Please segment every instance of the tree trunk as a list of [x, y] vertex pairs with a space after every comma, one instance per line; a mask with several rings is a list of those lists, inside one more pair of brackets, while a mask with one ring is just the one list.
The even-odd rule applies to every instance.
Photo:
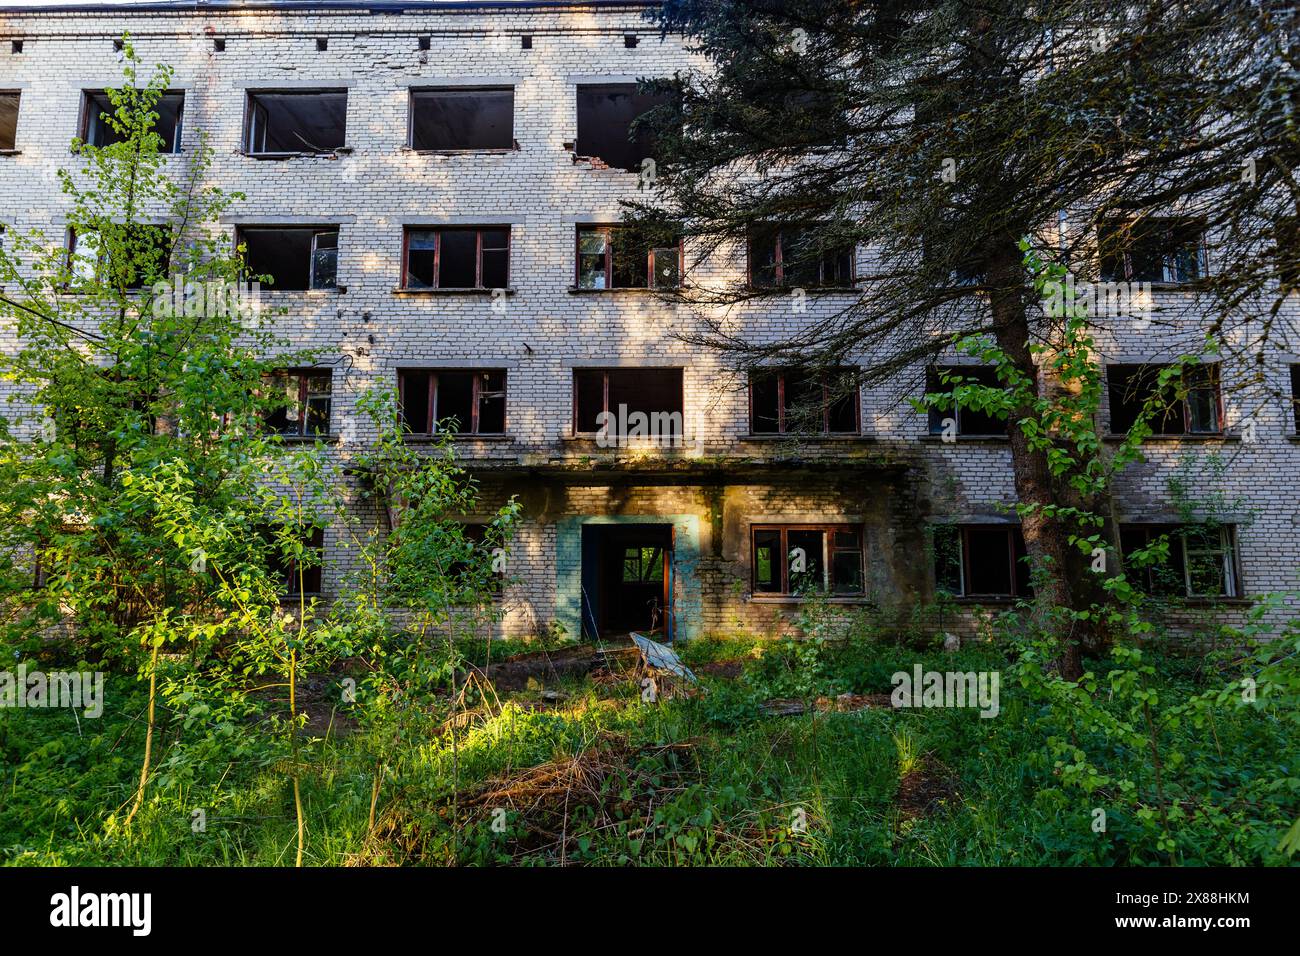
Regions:
[[[1060, 503], [1045, 450], [1033, 449], [1017, 422], [1035, 415], [1032, 407], [1016, 407], [1009, 416], [1008, 429], [1015, 488], [1020, 504], [1035, 506], [1022, 515], [1022, 531], [1031, 566], [1034, 570], [1034, 621], [1059, 641], [1058, 672], [1067, 680], [1079, 679], [1083, 672], [1079, 646], [1073, 627], [1062, 613], [1076, 607], [1076, 590], [1071, 584], [1078, 562], [1074, 547], [1068, 542], [1069, 528], [1043, 511], [1044, 507]], [[996, 344], [1015, 367], [1032, 381], [1038, 382], [1038, 372], [1031, 355], [1024, 271], [1017, 245], [1013, 242], [996, 251], [989, 261], [988, 281]]]

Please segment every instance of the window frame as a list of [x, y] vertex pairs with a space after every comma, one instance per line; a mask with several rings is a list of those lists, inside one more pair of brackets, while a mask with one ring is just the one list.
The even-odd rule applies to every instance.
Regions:
[[[571, 433], [574, 437], [599, 435], [599, 429], [591, 431], [582, 431], [578, 429], [581, 421], [579, 404], [580, 390], [578, 386], [578, 375], [582, 373], [591, 373], [598, 372], [602, 374], [602, 408], [596, 413], [617, 414], [617, 409], [610, 409], [610, 373], [631, 372], [677, 372], [680, 412], [684, 424], [686, 411], [685, 400], [685, 368], [681, 366], [639, 366], [635, 367], [605, 366], [582, 366], [572, 368], [572, 429]], [[673, 414], [675, 410], [669, 410], [666, 414]]]
[[[241, 223], [235, 227], [232, 253], [237, 255], [245, 233], [249, 231], [268, 232], [311, 232], [311, 239], [307, 264], [307, 287], [303, 289], [288, 289], [274, 285], [260, 291], [275, 293], [285, 293], [298, 294], [312, 292], [338, 292], [346, 288], [338, 282], [342, 230], [340, 224], [297, 224], [267, 225], [256, 223]], [[320, 235], [334, 235], [334, 285], [315, 286], [318, 245]], [[243, 260], [250, 276], [263, 274], [253, 270], [246, 255]]]
[[[292, 558], [287, 559], [284, 569], [277, 567], [281, 556], [274, 546], [274, 536], [277, 529], [273, 524], [260, 528], [268, 549], [268, 570], [282, 571], [284, 575], [284, 589], [280, 592], [283, 600], [287, 601], [324, 596], [325, 540], [325, 528], [313, 527], [303, 542], [306, 548], [314, 550], [319, 558], [312, 566], [303, 570], [302, 579], [303, 588], [299, 591], [298, 561]], [[315, 588], [309, 587], [314, 582]]]
[[[515, 151], [517, 147], [515, 136], [515, 97], [516, 87], [512, 85], [495, 85], [490, 84], [479, 86], [452, 86], [438, 85], [410, 87], [408, 93], [408, 125], [406, 147], [417, 153], [437, 155], [451, 155], [465, 153], [506, 153]], [[510, 97], [510, 129], [508, 135], [509, 145], [502, 147], [459, 147], [443, 149], [432, 149], [415, 146], [416, 100], [418, 95], [438, 93], [508, 93]]]
[[[985, 412], [962, 407], [954, 399], [952, 409], [927, 408], [927, 435], [938, 436], [943, 434], [943, 420], [948, 417], [954, 418], [956, 426], [955, 436], [982, 439], [986, 438], [999, 439], [1009, 436], [1009, 420], [997, 419]], [[945, 384], [942, 380], [943, 373], [966, 375], [976, 371], [991, 373], [993, 383], [979, 382], [960, 384], [978, 384], [984, 387], [1006, 389], [997, 379], [996, 366], [972, 364], [942, 365], [933, 364], [926, 366], [926, 394], [942, 394]], [[968, 412], [1000, 423], [1001, 429], [997, 431], [967, 431], [963, 424], [964, 415]], [[944, 394], [952, 395], [950, 390]]]
[[19, 153], [19, 129], [22, 116], [22, 109], [23, 91], [19, 89], [0, 88], [0, 97], [12, 97], [14, 101], [14, 122], [13, 141], [11, 145], [6, 146], [0, 143], [0, 154]]
[[[856, 367], [848, 366], [839, 369], [821, 371], [818, 376], [822, 391], [822, 428], [815, 432], [788, 431], [786, 423], [787, 405], [785, 396], [787, 377], [792, 374], [797, 374], [799, 370], [788, 367], [751, 370], [747, 387], [749, 411], [749, 430], [751, 435], [789, 435], [809, 437], [824, 436], [862, 435], [861, 389]], [[850, 431], [830, 430], [832, 402], [829, 395], [831, 388], [828, 378], [836, 373], [854, 375], [854, 386], [852, 396], [852, 406], [854, 414], [854, 428]], [[777, 380], [777, 431], [758, 432], [755, 427], [755, 378], [765, 373], [774, 375]]]
[[[934, 546], [934, 585], [936, 591], [945, 591], [956, 599], [978, 602], [983, 601], [1013, 601], [1032, 597], [1034, 592], [1028, 565], [1025, 565], [1027, 579], [1023, 588], [1020, 579], [1020, 563], [1027, 554], [1021, 525], [1017, 523], [1001, 522], [954, 522], [933, 524], [935, 537], [942, 531], [955, 531], [959, 537], [959, 547], [957, 553], [957, 566], [961, 592], [953, 593], [943, 586], [939, 578], [939, 560], [937, 539]], [[972, 565], [970, 535], [972, 531], [1003, 531], [1006, 536], [1009, 581], [1011, 589], [1009, 593], [975, 591], [971, 590], [970, 569]], [[1023, 556], [1017, 551], [1025, 551]]]
[[[513, 241], [513, 231], [510, 224], [433, 226], [409, 225], [403, 226], [400, 289], [410, 292], [450, 291], [478, 292], [510, 288]], [[442, 235], [448, 232], [475, 233], [475, 286], [444, 286], [440, 284], [441, 274]], [[436, 234], [433, 271], [434, 285], [409, 285], [409, 260], [411, 236], [413, 232], [430, 232]], [[504, 231], [507, 237], [504, 251], [506, 255], [506, 284], [502, 286], [483, 286], [483, 233], [487, 231]], [[501, 251], [494, 248], [486, 251]]]
[[[107, 97], [107, 89], [95, 88], [81, 90], [81, 103], [78, 117], [77, 136], [82, 142], [92, 145], [89, 138], [93, 123], [102, 121], [93, 111], [93, 101], [95, 97]], [[172, 132], [173, 142], [171, 151], [160, 150], [160, 155], [177, 155], [183, 153], [182, 142], [185, 119], [184, 115], [187, 96], [185, 89], [167, 89], [162, 91], [163, 96], [179, 97], [180, 101], [175, 126]], [[161, 132], [155, 128], [154, 132], [161, 136]], [[112, 110], [101, 110], [101, 114]]]
[[1150, 217], [1150, 223], [1199, 224], [1194, 242], [1188, 242], [1188, 246], [1194, 245], [1198, 274], [1190, 279], [1175, 278], [1172, 264], [1182, 247], [1160, 253], [1162, 279], [1134, 279], [1132, 257], [1133, 245], [1131, 241], [1123, 245], [1117, 254], [1123, 275], [1112, 275], [1107, 272], [1106, 256], [1102, 254], [1103, 240], [1099, 230], [1115, 230], [1120, 232], [1133, 227], [1135, 221], [1114, 219], [1104, 220], [1098, 224], [1098, 276], [1101, 282], [1146, 282], [1156, 288], [1174, 289], [1205, 280], [1209, 275], [1208, 241], [1203, 223], [1195, 217], [1169, 216]]
[[[413, 367], [397, 369], [399, 425], [403, 438], [429, 439], [443, 433], [437, 429], [437, 399], [440, 374], [455, 373], [469, 375], [471, 382], [471, 428], [462, 428], [451, 434], [455, 437], [499, 437], [509, 434], [509, 369], [502, 367], [485, 368], [473, 367]], [[431, 430], [420, 432], [408, 430], [405, 418], [407, 379], [412, 374], [426, 374], [429, 380], [426, 401], [427, 420]], [[502, 375], [501, 399], [503, 404], [502, 415], [502, 428], [500, 432], [479, 432], [483, 396], [482, 379], [485, 374], [498, 374]]]
[[[817, 260], [818, 280], [806, 286], [791, 285], [785, 281], [784, 266], [785, 232], [799, 228], [796, 224], [773, 224], [772, 236], [774, 243], [773, 280], [772, 284], [761, 284], [755, 281], [755, 251], [756, 241], [764, 236], [762, 227], [751, 228], [746, 235], [746, 286], [751, 290], [771, 289], [786, 290], [793, 288], [806, 288], [826, 290], [855, 290], [857, 279], [856, 245], [851, 245], [841, 252], [847, 253], [849, 274], [845, 283], [831, 283], [826, 281], [824, 275], [826, 263], [832, 252], [823, 253]], [[802, 228], [815, 229], [818, 224], [811, 224]]]
[[[749, 527], [750, 598], [757, 599], [806, 600], [813, 596], [790, 591], [789, 576], [789, 532], [818, 532], [822, 534], [822, 572], [824, 590], [819, 593], [829, 599], [861, 599], [867, 596], [867, 549], [865, 528], [862, 524], [853, 522], [807, 523], [755, 522]], [[770, 591], [758, 589], [758, 569], [757, 534], [779, 532], [780, 548], [778, 559], [779, 575], [778, 590]], [[839, 591], [834, 588], [834, 558], [837, 553], [858, 554], [861, 588], [856, 591]], [[856, 535], [858, 544], [856, 548], [837, 547], [833, 541], [836, 533], [852, 533]]]
[[[77, 255], [77, 245], [83, 241], [75, 227], [68, 226], [66, 230], [64, 262], [69, 281], [64, 287], [64, 291], [75, 294], [79, 292], [78, 284], [85, 281], [96, 283], [105, 283], [108, 278], [104, 273], [109, 261], [98, 239], [101, 233], [97, 230], [87, 231], [97, 236], [96, 249], [96, 263], [94, 275], [88, 277], [76, 272], [74, 268], [74, 260]], [[169, 237], [166, 243], [166, 256], [163, 263], [163, 271], [156, 281], [171, 278], [171, 245], [175, 238], [168, 223], [137, 222], [133, 225], [137, 228], [156, 230], [160, 239], [164, 234]], [[123, 291], [129, 294], [142, 292], [149, 287], [142, 277], [138, 277], [138, 284], [125, 286]]]
[[[297, 380], [297, 423], [298, 427], [296, 431], [273, 430], [284, 439], [321, 439], [332, 435], [332, 419], [334, 395], [332, 367], [293, 367], [276, 370], [272, 377], [281, 376]], [[326, 380], [329, 384], [329, 390], [325, 393], [327, 400], [324, 431], [309, 433], [306, 429], [312, 395], [310, 391], [309, 381], [314, 378]]]
[[[1192, 425], [1192, 393], [1212, 390], [1204, 386], [1188, 386], [1185, 395], [1177, 400], [1183, 424], [1183, 432], [1162, 430], [1168, 415], [1162, 416], [1158, 423], [1153, 420], [1151, 437], [1222, 437], [1225, 433], [1224, 406], [1221, 367], [1220, 362], [1205, 362], [1186, 366], [1186, 370], [1197, 369], [1208, 369], [1213, 383], [1212, 389], [1215, 397], [1214, 410], [1217, 428], [1213, 430], [1193, 430]], [[1153, 376], [1158, 376], [1161, 370], [1175, 364], [1167, 362], [1128, 363], [1108, 363], [1105, 367], [1108, 414], [1107, 427], [1110, 435], [1125, 435], [1131, 426], [1120, 431], [1115, 428], [1116, 411], [1115, 390], [1119, 384], [1112, 381], [1111, 374], [1114, 369], [1138, 370], [1131, 374], [1142, 375], [1149, 368]], [[1149, 392], [1147, 397], [1140, 398], [1140, 403], [1145, 404], [1149, 397]]]
[[[628, 227], [618, 223], [580, 223], [575, 226], [574, 239], [574, 288], [586, 292], [601, 292], [629, 290], [681, 289], [684, 279], [685, 266], [684, 255], [684, 240], [679, 238], [674, 246], [649, 246], [646, 250], [646, 285], [614, 285], [615, 268], [614, 263], [614, 232]], [[603, 287], [582, 285], [582, 237], [584, 232], [594, 232], [603, 233], [605, 237], [604, 264], [605, 283]], [[660, 285], [656, 283], [656, 252], [674, 250], [677, 261], [677, 283], [670, 285]]]
[[[272, 157], [325, 156], [346, 148], [348, 131], [347, 116], [348, 107], [351, 96], [348, 87], [323, 86], [304, 88], [244, 88], [245, 107], [242, 128], [241, 151], [244, 155], [257, 158]], [[302, 149], [287, 151], [258, 151], [253, 149], [253, 141], [256, 131], [256, 97], [270, 95], [289, 96], [342, 95], [344, 99], [344, 115], [342, 131], [342, 144], [317, 151]]]
[[[1240, 558], [1237, 542], [1237, 525], [1228, 523], [1192, 522], [1186, 523], [1149, 522], [1120, 522], [1121, 547], [1124, 534], [1139, 532], [1144, 536], [1140, 548], [1148, 547], [1153, 540], [1162, 536], [1180, 539], [1179, 550], [1183, 564], [1178, 577], [1182, 582], [1182, 593], [1173, 595], [1162, 594], [1157, 591], [1152, 573], [1156, 568], [1126, 569], [1126, 578], [1138, 570], [1145, 578], [1144, 583], [1129, 579], [1136, 589], [1149, 598], [1155, 600], [1167, 599], [1190, 601], [1236, 600], [1242, 597]], [[1197, 555], [1205, 556], [1219, 554], [1225, 591], [1214, 595], [1193, 593], [1191, 556]], [[1189, 548], [1190, 537], [1187, 530], [1199, 528], [1218, 530], [1220, 548], [1208, 550]]]

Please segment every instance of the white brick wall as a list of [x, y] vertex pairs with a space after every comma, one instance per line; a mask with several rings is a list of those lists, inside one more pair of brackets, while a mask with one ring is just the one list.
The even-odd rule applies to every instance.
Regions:
[[[575, 82], [660, 75], [703, 66], [672, 37], [662, 41], [637, 8], [590, 7], [495, 9], [436, 5], [403, 13], [262, 10], [178, 12], [8, 13], [0, 23], [0, 89], [22, 90], [16, 155], [0, 156], [0, 221], [11, 229], [40, 229], [61, 242], [67, 208], [50, 170], [72, 164], [67, 142], [76, 134], [81, 90], [116, 83], [122, 61], [112, 41], [128, 31], [145, 64], [168, 63], [186, 94], [184, 144], [192, 148], [202, 130], [217, 153], [211, 182], [245, 194], [226, 224], [300, 220], [340, 222], [339, 281], [347, 293], [271, 293], [268, 299], [289, 309], [282, 322], [295, 343], [350, 362], [350, 373], [335, 375], [335, 432], [351, 415], [356, 394], [376, 382], [394, 385], [397, 367], [424, 364], [507, 368], [509, 441], [463, 441], [465, 457], [540, 465], [592, 455], [594, 448], [559, 439], [571, 426], [571, 367], [584, 364], [684, 366], [688, 435], [698, 438], [680, 457], [769, 456], [771, 445], [738, 441], [748, 431], [746, 395], [720, 359], [673, 337], [696, 326], [692, 311], [640, 293], [572, 294], [574, 223], [617, 220], [620, 199], [637, 195], [637, 176], [576, 162], [563, 144], [576, 138]], [[1288, 408], [1257, 385], [1228, 395], [1229, 423], [1253, 415], [1260, 441], [1161, 443], [1120, 482], [1126, 513], [1154, 515], [1173, 507], [1169, 483], [1183, 457], [1204, 472], [1209, 455], [1222, 455], [1227, 466], [1201, 482], [1239, 519], [1242, 580], [1248, 594], [1294, 586], [1300, 563], [1295, 473], [1300, 454]], [[922, 389], [919, 370], [914, 380], [863, 395], [863, 426], [877, 442], [826, 443], [826, 454], [913, 457], [929, 475], [926, 498], [935, 514], [974, 515], [1015, 500], [1007, 447], [996, 442], [918, 443], [926, 422], [898, 398]], [[503, 315], [482, 295], [398, 295], [403, 225], [415, 223], [501, 223], [512, 227], [511, 295]], [[406, 150], [408, 89], [413, 85], [514, 84], [517, 151], [508, 154], [422, 155]], [[246, 88], [347, 86], [349, 154], [269, 162], [240, 155]], [[517, 549], [524, 583], [511, 594], [511, 627], [543, 625], [553, 611], [554, 531], [535, 519], [527, 521]], [[1120, 320], [1098, 337], [1108, 359], [1166, 359], [1200, 341], [1194, 314], [1138, 334]], [[738, 329], [756, 339], [779, 340], [845, 304], [844, 296], [830, 295], [796, 315], [785, 301], [754, 305], [731, 315]], [[1300, 360], [1279, 352], [1268, 367], [1271, 385], [1286, 392], [1285, 362]], [[743, 269], [743, 254], [732, 263], [709, 263], [712, 280]], [[23, 54], [9, 53], [12, 38], [24, 39]], [[347, 456], [356, 449], [343, 442], [329, 453]], [[627, 32], [641, 35], [637, 48], [624, 47]], [[1228, 367], [1224, 379], [1235, 383], [1245, 372]], [[341, 560], [331, 560], [326, 580], [335, 580]], [[432, 36], [429, 52], [416, 48], [421, 35]], [[213, 52], [213, 37], [226, 39], [225, 52]], [[329, 37], [328, 51], [316, 51], [316, 37]], [[570, 507], [599, 509], [578, 496]], [[533, 36], [532, 50], [519, 48], [524, 33]], [[1292, 302], [1290, 322], [1300, 326], [1300, 311]], [[720, 627], [728, 615], [709, 611]], [[183, 168], [185, 153], [167, 162]]]

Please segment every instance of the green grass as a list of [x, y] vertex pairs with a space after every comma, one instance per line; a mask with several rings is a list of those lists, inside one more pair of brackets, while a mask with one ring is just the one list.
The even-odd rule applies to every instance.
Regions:
[[[789, 645], [704, 640], [686, 648], [689, 663], [744, 658], [740, 680], [702, 678], [707, 694], [644, 704], [635, 685], [571, 680], [555, 686], [567, 697], [546, 711], [512, 704], [475, 722], [455, 738], [430, 732], [394, 749], [366, 731], [309, 742], [303, 753], [302, 789], [307, 818], [306, 864], [558, 863], [688, 865], [1073, 865], [1163, 862], [1146, 829], [1116, 805], [1105, 833], [1092, 832], [1092, 810], [1098, 799], [1061, 788], [1043, 746], [1040, 715], [1004, 680], [999, 718], [981, 720], [976, 710], [871, 710], [768, 717], [759, 709], [767, 698], [890, 692], [890, 674], [919, 664], [935, 670], [1005, 670], [1007, 662], [989, 646], [964, 649], [955, 655], [876, 644], [800, 651]], [[167, 723], [148, 801], [128, 834], [121, 827], [139, 772], [144, 696], [133, 678], [112, 677], [102, 719], [77, 721], [68, 711], [0, 710], [0, 860], [9, 865], [293, 865], [296, 828], [283, 747], [270, 747], [251, 729], [210, 736]], [[1298, 811], [1296, 794], [1272, 793], [1269, 782], [1297, 759], [1285, 725], [1265, 709], [1223, 714], [1212, 738], [1202, 731], [1180, 731], [1189, 787], [1223, 813], [1223, 825], [1178, 835], [1180, 863], [1287, 863], [1273, 848]], [[505, 805], [504, 831], [495, 832], [491, 807], [477, 803], [489, 780], [510, 780], [577, 755], [603, 765], [593, 785], [573, 788], [561, 805]], [[937, 796], [918, 812], [900, 806], [900, 783], [908, 772], [922, 775]], [[1170, 660], [1161, 694], [1174, 699], [1197, 690], [1197, 671]], [[378, 802], [379, 831], [368, 838], [371, 798], [380, 751], [388, 755]], [[1144, 768], [1145, 753], [1109, 753], [1115, 767]], [[194, 811], [202, 811], [207, 826], [196, 831]], [[517, 698], [537, 702], [536, 689]]]

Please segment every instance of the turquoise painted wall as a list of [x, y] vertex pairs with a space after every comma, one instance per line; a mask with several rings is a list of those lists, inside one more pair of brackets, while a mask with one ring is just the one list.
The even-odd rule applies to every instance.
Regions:
[[697, 572], [700, 555], [700, 518], [694, 515], [642, 515], [620, 516], [599, 515], [583, 516], [565, 517], [556, 522], [556, 618], [571, 635], [581, 635], [581, 595], [582, 527], [588, 524], [671, 524], [674, 529], [674, 551], [673, 555], [675, 640], [689, 640], [698, 635], [702, 613], [702, 591]]

